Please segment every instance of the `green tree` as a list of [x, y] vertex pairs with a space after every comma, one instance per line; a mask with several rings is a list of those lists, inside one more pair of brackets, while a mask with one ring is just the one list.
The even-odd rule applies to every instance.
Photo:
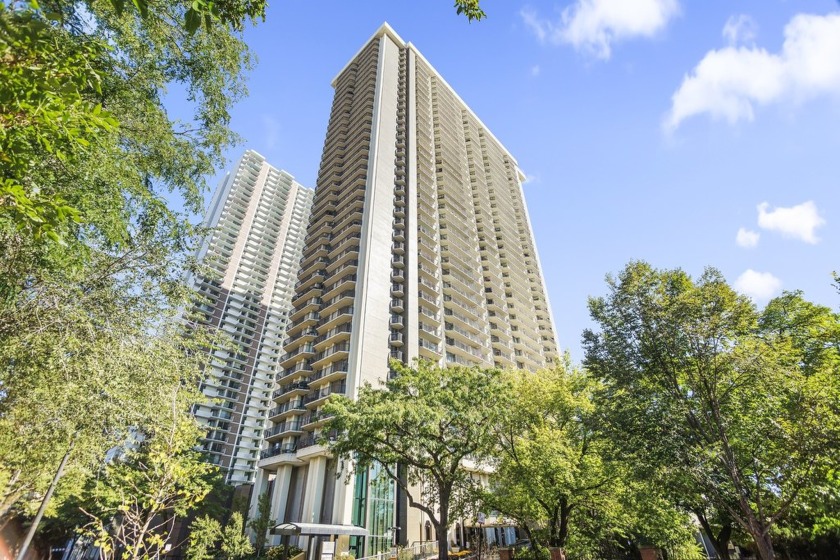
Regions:
[[228, 522], [222, 531], [221, 536], [221, 552], [224, 560], [239, 560], [253, 553], [254, 551], [249, 539], [244, 533], [244, 520], [241, 512], [233, 512]]
[[[230, 106], [244, 94], [243, 72], [250, 68], [250, 53], [239, 35], [247, 18], [261, 15], [259, 1], [251, 5], [235, 1], [211, 4], [222, 7], [218, 24], [190, 32], [183, 26], [185, 14], [204, 2], [155, 3], [152, 11], [117, 10], [112, 3], [93, 0], [75, 3], [48, 0], [41, 2], [3, 4], [0, 14], [0, 76], [4, 84], [0, 114], [0, 160], [3, 183], [0, 192], [0, 222], [40, 234], [44, 228], [51, 237], [72, 240], [90, 228], [110, 241], [125, 241], [128, 227], [139, 215], [172, 226], [180, 224], [162, 204], [161, 193], [177, 190], [192, 211], [200, 211], [203, 180], [222, 161], [221, 152], [236, 139], [228, 127]], [[169, 120], [161, 98], [165, 88], [174, 84], [182, 84], [195, 110], [191, 123]]]
[[630, 263], [617, 278], [608, 277], [609, 296], [590, 299], [590, 311], [601, 332], [585, 331], [586, 367], [606, 384], [605, 401], [611, 403], [610, 415], [624, 454], [642, 470], [680, 469], [689, 479], [684, 488], [734, 520], [752, 539], [761, 559], [771, 560], [775, 557], [771, 530], [803, 501], [803, 492], [820, 484], [838, 459], [840, 427], [837, 405], [840, 389], [837, 362], [838, 345], [829, 333], [836, 332], [838, 317], [828, 309], [804, 302], [799, 294], [787, 294], [769, 304], [762, 315], [748, 299], [735, 293], [716, 270], [708, 269], [696, 282], [680, 270], [657, 271], [645, 263]]
[[355, 402], [343, 396], [332, 396], [325, 406], [325, 413], [332, 416], [325, 429], [335, 437], [329, 444], [331, 451], [346, 463], [348, 470], [369, 468], [376, 465], [405, 492], [409, 505], [426, 513], [437, 531], [440, 558], [445, 558], [448, 550], [447, 533], [453, 508], [459, 496], [471, 491], [475, 483], [464, 462], [490, 456], [495, 444], [492, 428], [504, 413], [504, 401], [507, 391], [500, 371], [461, 367], [441, 368], [423, 360], [411, 367], [395, 362], [391, 366], [395, 375], [378, 388], [367, 385], [361, 388]]
[[[81, 329], [57, 333], [50, 329], [36, 335], [28, 333], [6, 338], [13, 343], [0, 349], [3, 360], [0, 371], [4, 392], [0, 407], [0, 481], [4, 483], [0, 514], [28, 513], [37, 505], [36, 496], [45, 492], [51, 481], [57, 480], [57, 468], [64, 455], [68, 454], [65, 472], [72, 474], [66, 482], [78, 485], [95, 472], [108, 449], [125, 441], [136, 427], [153, 432], [166, 418], [168, 396], [183, 383], [199, 384], [202, 365], [206, 359], [196, 339], [188, 339], [172, 328], [156, 333], [143, 332], [140, 324], [121, 324], [120, 312], [115, 312], [110, 330], [97, 330], [97, 325], [79, 321]], [[193, 348], [193, 354], [186, 353], [185, 348]]]
[[70, 161], [100, 136], [114, 132], [117, 122], [93, 97], [102, 94], [101, 75], [91, 67], [91, 62], [103, 56], [108, 48], [96, 40], [76, 39], [70, 33], [55, 29], [50, 21], [33, 10], [13, 11], [4, 3], [0, 8], [0, 71], [4, 86], [0, 92], [0, 218], [9, 219], [21, 229], [29, 229], [38, 238], [45, 234], [56, 241], [62, 224], [79, 220], [78, 210], [68, 205], [62, 194], [41, 189], [40, 183], [30, 180], [31, 169], [37, 165], [30, 158], [39, 151], [63, 163]]
[[104, 559], [136, 560], [157, 557], [169, 539], [176, 518], [183, 518], [199, 505], [212, 488], [213, 478], [219, 476], [218, 466], [208, 464], [195, 448], [204, 433], [185, 405], [193, 403], [173, 395], [168, 425], [155, 432], [141, 435], [136, 449], [128, 449], [106, 466], [102, 474], [93, 484], [83, 509], [90, 521], [84, 528], [84, 534], [90, 537]]
[[275, 520], [271, 518], [271, 498], [269, 493], [265, 492], [259, 496], [257, 507], [257, 516], [248, 522], [248, 527], [252, 529], [255, 533], [254, 550], [257, 558], [261, 557], [266, 543], [268, 532], [275, 524]]
[[[193, 213], [201, 209], [204, 179], [222, 162], [221, 153], [236, 137], [228, 128], [230, 106], [244, 93], [244, 73], [252, 60], [236, 25], [221, 23], [189, 33], [182, 24], [188, 3], [155, 4], [154, 14], [118, 13], [110, 3], [84, 2], [7, 3], [0, 6], [0, 185], [0, 439], [0, 517], [31, 514], [33, 496], [44, 495], [72, 441], [65, 479], [79, 482], [91, 474], [109, 448], [122, 442], [131, 427], [153, 428], [164, 394], [183, 381], [198, 383], [203, 344], [198, 336], [189, 339], [171, 325], [179, 309], [189, 306], [191, 295], [185, 279], [195, 268], [189, 256], [201, 234], [185, 216], [168, 208], [163, 197], [172, 191]], [[182, 85], [196, 112], [188, 123], [172, 121], [161, 103], [166, 86]], [[74, 494], [59, 486], [56, 497]]]
[[218, 521], [206, 515], [195, 519], [190, 525], [189, 532], [189, 540], [186, 552], [186, 556], [187, 560], [214, 560], [216, 557], [216, 551], [221, 535], [221, 526]]
[[[568, 360], [536, 374], [525, 371], [511, 371], [513, 401], [510, 414], [504, 416], [497, 430], [501, 454], [486, 499], [488, 509], [497, 509], [525, 529], [532, 543], [565, 549], [576, 557], [599, 556], [602, 547], [612, 542], [618, 535], [628, 538], [643, 536], [664, 547], [673, 547], [693, 541], [688, 518], [656, 500], [659, 493], [653, 488], [634, 481], [631, 467], [618, 459], [611, 443], [601, 432], [601, 418], [595, 399], [601, 385], [584, 371], [572, 368]], [[638, 511], [643, 508], [647, 518], [641, 523]]]

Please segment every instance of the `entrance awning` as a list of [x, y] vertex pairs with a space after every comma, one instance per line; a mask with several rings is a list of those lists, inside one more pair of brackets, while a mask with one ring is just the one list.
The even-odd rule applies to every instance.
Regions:
[[305, 523], [299, 522], [281, 523], [270, 530], [271, 534], [282, 535], [324, 536], [342, 535], [361, 536], [369, 536], [369, 531], [364, 528], [352, 525], [328, 524]]

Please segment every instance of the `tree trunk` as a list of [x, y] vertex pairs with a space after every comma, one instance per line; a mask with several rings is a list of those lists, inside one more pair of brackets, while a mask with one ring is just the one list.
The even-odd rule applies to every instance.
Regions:
[[731, 523], [726, 523], [721, 529], [716, 539], [713, 539], [713, 544], [719, 556], [723, 560], [730, 560], [729, 547], [729, 541], [731, 537], [732, 529]]
[[571, 508], [566, 505], [566, 500], [563, 500], [563, 504], [560, 511], [560, 525], [557, 543], [556, 546], [563, 548], [565, 547], [565, 543], [568, 537], [569, 525], [569, 519], [571, 511]]
[[437, 530], [438, 552], [438, 560], [448, 560], [448, 530], [449, 522], [448, 518], [449, 498], [449, 492], [442, 491], [439, 493], [440, 501], [439, 526], [435, 529]]
[[720, 532], [716, 536], [704, 513], [695, 509], [694, 513], [701, 525], [704, 531], [712, 545], [718, 557], [723, 560], [730, 560], [728, 544], [732, 531], [732, 526], [730, 522], [725, 523], [722, 527]]
[[775, 554], [771, 538], [770, 538], [769, 534], [765, 534], [762, 530], [758, 529], [754, 531], [752, 529], [750, 532], [756, 545], [760, 560], [775, 560]]
[[562, 546], [558, 544], [559, 538], [558, 531], [558, 527], [561, 515], [560, 514], [560, 505], [551, 512], [551, 517], [549, 525], [548, 543], [549, 547], [555, 547]]
[[522, 527], [526, 534], [528, 541], [533, 545], [535, 542], [534, 537], [529, 526], [528, 527], [527, 523], [523, 523]]

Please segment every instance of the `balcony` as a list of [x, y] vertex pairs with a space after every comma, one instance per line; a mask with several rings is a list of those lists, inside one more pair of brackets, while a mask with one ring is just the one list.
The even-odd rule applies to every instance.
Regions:
[[291, 368], [287, 368], [282, 372], [278, 373], [277, 380], [278, 382], [283, 379], [293, 376], [301, 372], [311, 372], [312, 370], [311, 362], [309, 360], [305, 360], [298, 363]]
[[[322, 387], [316, 392], [308, 396], [304, 399], [304, 403], [311, 409], [321, 405], [328, 397], [334, 394], [345, 394], [346, 390], [346, 381], [344, 380], [334, 382], [329, 385]], [[312, 406], [314, 402], [316, 404]]]
[[291, 352], [287, 353], [281, 359], [279, 364], [283, 367], [290, 367], [302, 356], [311, 357], [314, 353], [314, 349], [312, 343], [308, 343], [300, 346]]
[[293, 308], [300, 308], [304, 302], [312, 298], [320, 295], [324, 288], [324, 283], [315, 283], [308, 288], [303, 292], [298, 292], [297, 296], [292, 302]]
[[322, 315], [328, 315], [343, 305], [351, 304], [355, 295], [354, 290], [350, 289], [351, 290], [346, 290], [332, 297], [324, 303], [320, 311]]
[[310, 430], [319, 427], [328, 421], [334, 415], [321, 412], [312, 412], [304, 417], [302, 423], [303, 427]]
[[349, 342], [345, 342], [330, 347], [316, 354], [313, 360], [313, 366], [316, 368], [322, 365], [325, 360], [334, 359], [339, 354], [344, 354], [339, 357], [346, 357], [346, 355], [350, 350], [350, 346]]
[[[315, 339], [314, 343], [316, 347], [320, 346], [323, 348], [323, 344], [333, 338], [345, 334], [349, 334], [352, 330], [352, 323], [347, 323], [345, 324], [331, 329]], [[350, 338], [348, 337], [341, 337], [344, 338]]]
[[285, 444], [283, 445], [274, 445], [265, 450], [261, 452], [260, 459], [265, 459], [276, 456], [286, 454], [294, 454], [298, 448], [297, 444]]
[[276, 418], [287, 413], [300, 413], [306, 410], [302, 402], [286, 402], [270, 410], [268, 414], [269, 420], [275, 421]]
[[265, 437], [268, 441], [287, 435], [292, 435], [300, 433], [303, 423], [299, 420], [288, 420], [280, 424], [276, 425], [265, 433]]
[[352, 316], [354, 312], [354, 306], [348, 306], [337, 310], [325, 317], [321, 324], [318, 328], [320, 332], [325, 332], [332, 328], [336, 327], [341, 322]]
[[341, 361], [332, 363], [321, 370], [315, 373], [311, 379], [310, 383], [315, 381], [323, 383], [330, 382], [346, 377], [349, 369], [349, 363], [346, 359]]
[[317, 310], [320, 305], [321, 305], [322, 301], [320, 297], [313, 297], [303, 302], [303, 303], [300, 307], [296, 308], [293, 312], [289, 317], [290, 321], [295, 322], [305, 313]]
[[325, 274], [323, 270], [318, 270], [307, 276], [305, 276], [296, 283], [294, 288], [296, 292], [301, 293], [306, 289], [310, 288], [314, 284], [322, 282], [325, 278]]
[[296, 333], [302, 328], [314, 326], [320, 319], [320, 312], [310, 312], [296, 319], [293, 324], [288, 330]]
[[313, 337], [317, 337], [317, 330], [309, 328], [302, 331], [298, 334], [294, 336], [287, 339], [284, 346], [289, 346], [294, 344], [306, 338]]
[[272, 393], [272, 399], [276, 399], [282, 397], [298, 392], [305, 393], [309, 391], [309, 378], [305, 378], [281, 387]]

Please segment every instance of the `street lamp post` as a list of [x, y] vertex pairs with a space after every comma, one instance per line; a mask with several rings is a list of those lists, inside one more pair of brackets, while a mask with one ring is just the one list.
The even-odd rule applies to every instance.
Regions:
[[401, 527], [395, 526], [388, 528], [386, 534], [391, 536], [392, 556], [396, 559], [398, 558], [397, 541], [399, 528]]

